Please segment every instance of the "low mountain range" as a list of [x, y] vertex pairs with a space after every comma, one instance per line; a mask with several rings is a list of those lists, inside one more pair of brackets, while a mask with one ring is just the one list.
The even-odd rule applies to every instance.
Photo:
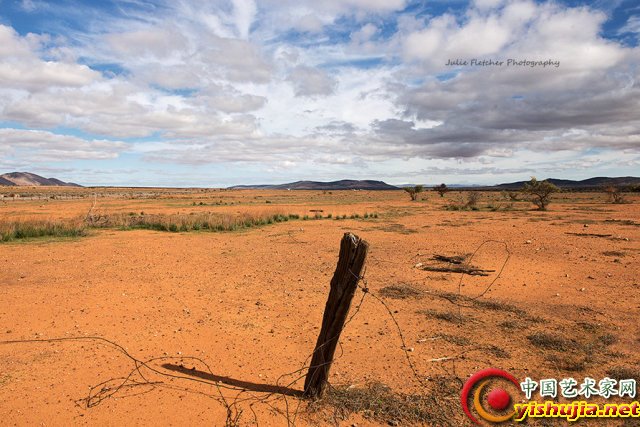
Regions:
[[[595, 177], [582, 180], [568, 180], [551, 178], [546, 180], [560, 188], [567, 189], [595, 189], [601, 189], [608, 186], [621, 187], [636, 186], [640, 185], [640, 178], [636, 177]], [[520, 182], [507, 183], [496, 185], [491, 188], [504, 189], [521, 189], [527, 181], [518, 181]]]
[[341, 180], [339, 181], [326, 182], [312, 181], [298, 181], [290, 183], [274, 185], [242, 185], [230, 187], [230, 189], [269, 189], [292, 190], [396, 190], [399, 188], [380, 181], [370, 180]]
[[55, 178], [45, 178], [39, 175], [27, 172], [13, 172], [0, 175], [0, 186], [67, 186], [80, 187], [80, 185], [73, 183], [67, 183]]
[[[365, 180], [342, 180], [338, 181], [327, 182], [311, 181], [299, 181], [285, 184], [271, 185], [241, 185], [229, 187], [231, 189], [279, 189], [304, 190], [396, 190], [408, 187], [412, 187], [416, 184], [406, 184], [395, 186], [387, 184], [383, 181]], [[550, 178], [548, 181], [563, 189], [576, 190], [599, 190], [607, 186], [624, 187], [640, 185], [640, 178], [636, 177], [596, 177], [583, 180], [570, 180]], [[473, 185], [449, 185], [450, 189], [463, 190], [467, 189], [474, 190], [518, 190], [522, 188], [527, 181], [517, 181], [519, 182], [505, 183], [493, 186]], [[430, 186], [425, 185], [425, 189], [430, 189]]]
[[[229, 189], [264, 189], [287, 190], [397, 190], [415, 185], [416, 184], [407, 184], [396, 186], [388, 184], [382, 181], [372, 180], [341, 180], [332, 182], [310, 181], [298, 181], [289, 183], [272, 185], [240, 185], [229, 187]], [[574, 190], [599, 190], [605, 187], [612, 186], [621, 188], [633, 186], [640, 186], [640, 177], [594, 177], [583, 180], [570, 180], [549, 178], [548, 181], [563, 189]], [[62, 181], [55, 178], [45, 178], [36, 174], [27, 172], [13, 172], [0, 175], [0, 186], [65, 186], [82, 187], [78, 184]], [[452, 189], [461, 190], [465, 189], [486, 190], [520, 190], [527, 181], [517, 181], [519, 182], [504, 183], [493, 186], [471, 185], [448, 185]], [[430, 189], [428, 185], [425, 189]]]

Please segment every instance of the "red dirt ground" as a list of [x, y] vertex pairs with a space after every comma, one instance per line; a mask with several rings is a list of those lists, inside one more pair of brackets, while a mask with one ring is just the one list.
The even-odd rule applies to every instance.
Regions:
[[[0, 244], [0, 337], [1, 341], [102, 337], [117, 343], [138, 360], [168, 357], [149, 364], [162, 372], [207, 382], [165, 377], [144, 367], [132, 378], [150, 383], [123, 387], [109, 398], [86, 401], [91, 392], [114, 392], [115, 380], [92, 391], [92, 387], [114, 378], [126, 377], [136, 367], [132, 360], [108, 343], [91, 339], [0, 344], [0, 410], [3, 425], [224, 425], [228, 415], [220, 396], [240, 410], [239, 425], [287, 425], [287, 412], [296, 425], [332, 425], [335, 420], [330, 406], [313, 411], [294, 397], [270, 396], [261, 391], [280, 383], [301, 390], [304, 372], [279, 378], [302, 367], [315, 345], [342, 234], [352, 231], [371, 244], [364, 284], [392, 310], [411, 352], [405, 353], [392, 317], [375, 297], [368, 294], [341, 338], [342, 347], [331, 371], [331, 384], [360, 386], [376, 381], [400, 393], [433, 394], [440, 403], [427, 425], [443, 425], [442, 416], [453, 425], [468, 425], [459, 405], [460, 384], [480, 368], [498, 367], [520, 378], [601, 378], [619, 373], [640, 379], [640, 285], [637, 266], [640, 256], [640, 213], [636, 204], [608, 205], [602, 193], [559, 194], [546, 212], [534, 211], [531, 204], [519, 201], [512, 206], [497, 193], [484, 193], [480, 211], [446, 211], [443, 206], [465, 195], [451, 192], [443, 199], [434, 193], [415, 203], [403, 192], [324, 192], [101, 189], [96, 209], [106, 213], [277, 212], [314, 215], [310, 210], [323, 210], [323, 215], [378, 213], [378, 218], [297, 220], [239, 231], [174, 233], [139, 230], [91, 230], [88, 236], [76, 239], [50, 239]], [[83, 217], [91, 205], [92, 189], [32, 189], [23, 198], [4, 197], [0, 204], [0, 221]], [[500, 270], [508, 254], [502, 244], [488, 240], [505, 242], [510, 256], [500, 277], [477, 302], [454, 305], [456, 294], [471, 297], [481, 294], [495, 277], [466, 277], [459, 288], [460, 274], [422, 271], [434, 254], [453, 255], [470, 254], [480, 247], [472, 263], [486, 269]], [[376, 425], [390, 420], [363, 413], [348, 415], [339, 425]], [[390, 286], [419, 291], [403, 299], [381, 290]], [[217, 389], [204, 372], [210, 369], [223, 387], [238, 386], [246, 391]], [[191, 375], [161, 367], [164, 362], [196, 369]], [[532, 336], [558, 338], [551, 346], [535, 340]], [[405, 358], [409, 355], [421, 380], [416, 380]], [[487, 209], [488, 203], [503, 206], [496, 212]], [[357, 292], [352, 311], [363, 296]]]

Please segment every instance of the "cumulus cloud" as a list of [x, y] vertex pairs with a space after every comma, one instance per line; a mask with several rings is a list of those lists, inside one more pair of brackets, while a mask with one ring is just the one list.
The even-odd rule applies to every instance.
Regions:
[[298, 66], [292, 70], [289, 79], [294, 84], [296, 96], [329, 95], [333, 93], [336, 87], [336, 81], [329, 76], [325, 71], [315, 68], [304, 66]]
[[[562, 150], [591, 147], [610, 148], [637, 148], [638, 121], [634, 118], [640, 110], [638, 87], [632, 83], [637, 80], [637, 49], [626, 48], [601, 37], [600, 28], [606, 18], [602, 13], [585, 8], [566, 9], [556, 4], [536, 4], [529, 2], [512, 2], [499, 9], [491, 2], [480, 2], [479, 8], [468, 12], [464, 21], [448, 15], [429, 21], [424, 28], [408, 33], [404, 42], [404, 55], [420, 62], [420, 68], [452, 73], [443, 79], [434, 78], [417, 87], [405, 86], [397, 101], [406, 107], [405, 114], [425, 120], [438, 120], [443, 124], [426, 131], [403, 130], [398, 136], [404, 140], [426, 145], [447, 142], [452, 144], [451, 155], [467, 157], [489, 152], [498, 144], [537, 150]], [[449, 58], [466, 60], [487, 58], [498, 60], [523, 57], [531, 60], [550, 59], [560, 61], [560, 67], [540, 67], [474, 66], [442, 67]], [[393, 129], [387, 125], [382, 130], [390, 133]], [[613, 129], [615, 123], [628, 125]], [[601, 133], [605, 127], [609, 130], [606, 136]], [[575, 135], [568, 130], [580, 130]]]
[[167, 28], [159, 27], [154, 27], [125, 32], [106, 34], [105, 40], [113, 53], [124, 57], [131, 56], [138, 58], [148, 56], [154, 59], [169, 59], [174, 53], [182, 51], [187, 48], [187, 40], [177, 29], [167, 25]]
[[0, 81], [3, 82], [2, 89], [23, 89], [35, 91], [42, 90], [52, 85], [76, 87], [85, 85], [99, 78], [100, 74], [83, 65], [77, 64], [42, 60], [33, 52], [29, 37], [22, 38], [10, 27], [0, 25], [0, 56], [2, 60], [0, 64]]
[[1, 128], [0, 133], [0, 146], [7, 148], [6, 157], [21, 156], [27, 151], [29, 161], [33, 162], [75, 160], [115, 159], [119, 153], [126, 149], [127, 145], [123, 142], [97, 139], [87, 140], [81, 138], [42, 131], [5, 128]]

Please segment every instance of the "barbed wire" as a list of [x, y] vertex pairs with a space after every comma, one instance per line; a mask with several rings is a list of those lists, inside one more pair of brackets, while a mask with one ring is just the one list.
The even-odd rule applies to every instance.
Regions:
[[[111, 378], [91, 387], [86, 397], [80, 399], [75, 402], [79, 407], [82, 402], [84, 408], [91, 409], [124, 390], [142, 387], [151, 387], [146, 391], [137, 394], [147, 393], [158, 387], [198, 393], [213, 399], [223, 405], [226, 412], [225, 427], [237, 426], [244, 411], [241, 405], [247, 405], [252, 415], [255, 425], [259, 424], [258, 416], [253, 406], [264, 404], [285, 418], [288, 426], [294, 426], [303, 402], [304, 391], [290, 389], [304, 377], [309, 369], [332, 364], [343, 357], [344, 353], [342, 343], [338, 341], [340, 353], [331, 360], [321, 364], [312, 366], [308, 363], [315, 353], [339, 337], [346, 328], [360, 312], [368, 296], [379, 303], [392, 321], [408, 366], [415, 381], [423, 388], [428, 388], [425, 377], [418, 370], [410, 355], [405, 334], [394, 312], [384, 300], [370, 289], [366, 276], [366, 268], [360, 276], [348, 270], [357, 279], [356, 286], [361, 292], [360, 300], [351, 310], [351, 314], [336, 335], [317, 346], [305, 360], [300, 368], [280, 375], [276, 380], [272, 391], [262, 392], [226, 383], [215, 375], [204, 359], [194, 356], [163, 356], [142, 360], [135, 357], [121, 345], [116, 342], [100, 336], [67, 337], [0, 341], [0, 345], [48, 343], [82, 341], [92, 341], [101, 342], [115, 348], [133, 363], [133, 367], [126, 376]], [[187, 361], [199, 363], [212, 380], [186, 375], [179, 375], [166, 372], [168, 368], [164, 365], [165, 371], [153, 366], [161, 361], [179, 360], [172, 370], [193, 371], [183, 366]], [[479, 294], [472, 298], [465, 297], [466, 302], [476, 300], [485, 295], [501, 276], [510, 258], [511, 254], [505, 241], [487, 240], [479, 245], [467, 261], [467, 265], [486, 244], [497, 243], [503, 244], [507, 255], [497, 274], [485, 289]], [[163, 377], [193, 382], [215, 387], [215, 393], [209, 393], [178, 386], [162, 381], [153, 381], [145, 376], [143, 369]], [[481, 346], [465, 350], [455, 356], [432, 359], [431, 362], [452, 362], [453, 376], [457, 379], [455, 362], [466, 357], [468, 353], [487, 349]], [[461, 309], [472, 305], [461, 304], [459, 299], [442, 297]], [[461, 289], [465, 273], [462, 271], [458, 286], [458, 295], [461, 296]], [[297, 402], [292, 410], [288, 397], [297, 397]], [[238, 392], [232, 399], [226, 396], [223, 391]], [[284, 412], [274, 404], [281, 399], [284, 405]], [[283, 384], [285, 378], [294, 378]]]

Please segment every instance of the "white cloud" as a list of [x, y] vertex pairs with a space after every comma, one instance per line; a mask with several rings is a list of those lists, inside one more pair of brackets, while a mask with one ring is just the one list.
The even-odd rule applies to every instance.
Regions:
[[363, 26], [357, 31], [351, 34], [351, 40], [357, 43], [362, 43], [370, 41], [371, 39], [379, 30], [373, 23], [368, 23]]
[[28, 12], [32, 12], [37, 9], [37, 7], [36, 3], [32, 0], [21, 0], [20, 5], [20, 6], [24, 11]]
[[623, 47], [602, 38], [599, 33], [606, 16], [602, 13], [585, 8], [566, 9], [551, 3], [536, 5], [532, 2], [511, 2], [503, 8], [484, 10], [470, 10], [463, 20], [447, 14], [430, 20], [424, 28], [409, 32], [403, 40], [403, 49], [406, 58], [420, 61], [431, 70], [442, 69], [449, 59], [496, 59], [523, 58], [535, 60], [557, 59], [561, 61], [561, 72], [571, 70], [591, 70], [597, 68], [611, 68], [624, 57]]
[[315, 68], [304, 66], [298, 66], [292, 70], [289, 76], [289, 80], [294, 84], [296, 96], [304, 96], [329, 95], [333, 93], [336, 87], [336, 81], [329, 76], [326, 71]]
[[325, 24], [318, 16], [312, 13], [309, 13], [304, 15], [297, 19], [295, 25], [295, 29], [305, 32], [311, 32], [316, 33], [321, 31]]
[[38, 90], [43, 89], [51, 85], [60, 86], [82, 86], [90, 83], [94, 80], [99, 78], [100, 74], [93, 71], [87, 67], [82, 65], [45, 61], [27, 63], [23, 62], [7, 62], [0, 63], [0, 81], [10, 82], [10, 85], [14, 88], [24, 88], [32, 90]]
[[257, 10], [256, 4], [254, 0], [232, 0], [234, 11], [234, 18], [238, 33], [240, 38], [244, 39], [248, 38], [250, 29], [255, 17]]
[[3, 82], [1, 89], [23, 89], [36, 91], [45, 89], [51, 86], [63, 86], [76, 87], [85, 85], [100, 78], [100, 74], [92, 70], [87, 66], [74, 63], [69, 63], [41, 60], [32, 49], [33, 36], [22, 38], [11, 28], [0, 24], [0, 56], [2, 60], [0, 64], [0, 81]]
[[640, 16], [638, 15], [633, 15], [635, 16], [630, 16], [625, 24], [618, 32], [619, 34], [623, 34], [630, 33], [640, 34]]
[[23, 157], [26, 151], [30, 162], [55, 161], [109, 159], [117, 158], [119, 153], [126, 149], [127, 145], [123, 142], [104, 140], [87, 140], [73, 136], [61, 135], [43, 131], [4, 128], [0, 130], [0, 145], [6, 149], [5, 156], [9, 157], [16, 156]]
[[141, 29], [127, 32], [117, 33], [111, 33], [106, 36], [106, 41], [114, 54], [124, 57], [135, 57], [139, 61], [141, 57], [150, 57], [156, 59], [166, 60], [171, 58], [175, 53], [183, 51], [188, 48], [186, 38], [174, 27], [169, 26], [165, 28], [159, 27]]

